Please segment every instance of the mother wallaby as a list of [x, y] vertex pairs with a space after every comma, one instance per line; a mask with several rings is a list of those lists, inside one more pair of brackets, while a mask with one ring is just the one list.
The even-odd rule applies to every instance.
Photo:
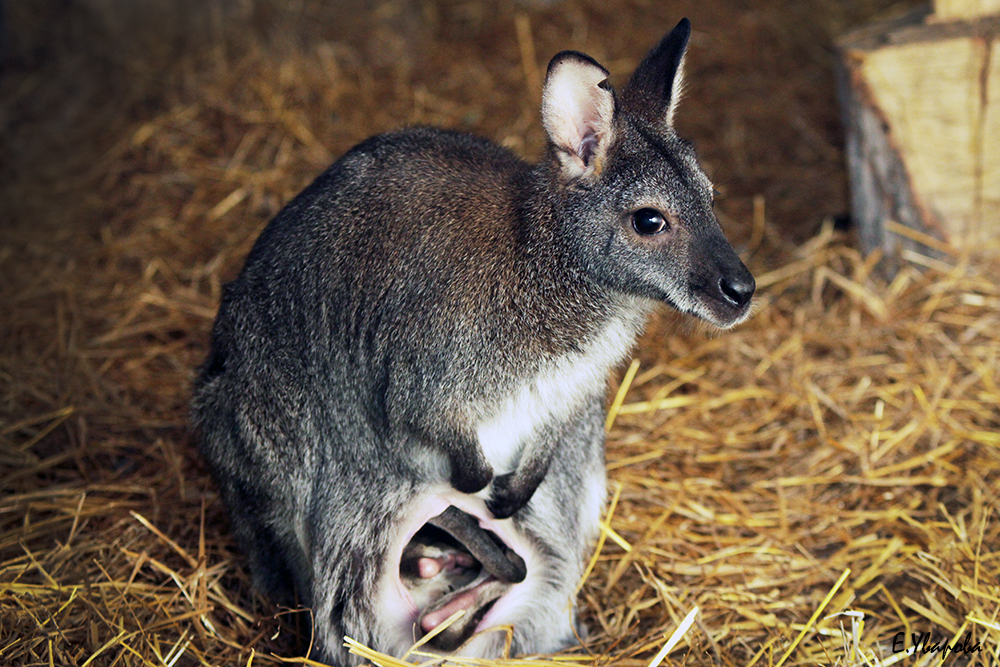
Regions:
[[603, 418], [608, 371], [625, 358], [652, 307], [660, 301], [724, 328], [747, 318], [755, 281], [726, 240], [712, 211], [713, 191], [690, 146], [672, 128], [690, 26], [686, 18], [652, 50], [617, 96], [603, 67], [584, 54], [565, 50], [551, 59], [543, 91], [542, 120], [550, 142], [546, 158], [534, 166], [482, 138], [435, 129], [412, 129], [376, 136], [353, 148], [284, 208], [261, 234], [237, 280], [227, 286], [213, 331], [212, 349], [195, 387], [194, 415], [203, 450], [260, 589], [277, 600], [298, 599], [312, 608], [318, 658], [340, 666], [351, 662], [342, 644], [345, 634], [386, 653], [402, 655], [413, 641], [461, 609], [467, 614], [431, 645], [472, 655], [497, 656], [505, 638], [496, 632], [469, 637], [478, 630], [510, 623], [515, 653], [554, 651], [574, 643], [576, 589], [605, 498]]

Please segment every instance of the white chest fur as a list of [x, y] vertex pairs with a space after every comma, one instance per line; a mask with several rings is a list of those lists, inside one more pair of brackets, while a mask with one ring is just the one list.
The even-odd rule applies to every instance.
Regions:
[[621, 361], [633, 345], [644, 319], [644, 311], [631, 310], [627, 313], [615, 318], [579, 352], [564, 355], [545, 367], [533, 378], [520, 386], [494, 411], [478, 425], [477, 432], [480, 446], [496, 475], [512, 471], [517, 465], [518, 456], [527, 440], [545, 425], [565, 420], [581, 409], [587, 399], [605, 388], [610, 369]]

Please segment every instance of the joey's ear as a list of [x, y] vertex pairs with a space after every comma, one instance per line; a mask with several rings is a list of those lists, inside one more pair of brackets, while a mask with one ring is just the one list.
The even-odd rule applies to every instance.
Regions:
[[607, 82], [608, 71], [588, 56], [574, 51], [563, 51], [555, 56], [549, 64], [544, 87], [542, 103], [542, 116], [543, 124], [567, 178], [589, 177], [600, 173], [604, 156], [612, 137], [612, 123], [615, 107], [614, 94]]
[[623, 106], [645, 118], [648, 123], [659, 124], [665, 122], [667, 126], [672, 126], [675, 110], [683, 89], [683, 64], [691, 30], [690, 21], [685, 17], [677, 25], [646, 57], [634, 72], [622, 94]]

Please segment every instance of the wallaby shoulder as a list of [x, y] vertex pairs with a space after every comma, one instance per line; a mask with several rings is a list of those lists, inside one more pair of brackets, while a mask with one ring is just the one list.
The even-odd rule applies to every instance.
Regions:
[[345, 158], [356, 155], [369, 156], [385, 166], [397, 165], [404, 167], [408, 166], [401, 160], [418, 160], [423, 166], [446, 173], [452, 173], [466, 167], [486, 168], [498, 172], [509, 172], [523, 170], [531, 166], [513, 152], [488, 139], [474, 134], [441, 128], [422, 126], [414, 126], [373, 136], [358, 144], [345, 154]]
[[543, 171], [508, 150], [478, 136], [446, 130], [418, 127], [374, 136], [352, 148], [279, 213], [249, 256], [243, 281], [273, 284], [277, 272], [308, 282], [317, 300], [348, 305], [358, 316], [416, 331], [448, 326], [450, 337], [484, 336], [483, 344], [507, 346], [512, 338], [532, 347], [532, 333], [546, 333], [546, 345], [569, 345], [585, 336], [594, 325], [585, 315], [593, 305], [605, 303], [591, 291], [599, 287], [582, 283], [564, 249], [554, 243], [554, 213], [544, 192]]
[[340, 274], [379, 274], [372, 279], [386, 281], [408, 269], [419, 270], [423, 275], [452, 274], [463, 266], [511, 264], [519, 258], [510, 255], [525, 239], [525, 228], [537, 222], [539, 217], [529, 203], [535, 190], [534, 167], [510, 151], [479, 136], [436, 128], [416, 127], [374, 136], [352, 148], [285, 207], [263, 233], [248, 262], [248, 267], [283, 248], [298, 255], [325, 254], [324, 265], [345, 263]]
[[[412, 127], [373, 136], [352, 147], [282, 209], [264, 232], [260, 246], [273, 242], [268, 236], [285, 235], [293, 228], [332, 225], [342, 228], [385, 228], [386, 218], [406, 218], [409, 227], [446, 222], [448, 213], [455, 210], [458, 203], [508, 204], [524, 192], [523, 185], [529, 181], [532, 166], [507, 149], [477, 135], [430, 127]], [[413, 212], [422, 213], [428, 210], [436, 215], [413, 218]], [[348, 219], [343, 217], [344, 212], [356, 214]]]
[[[530, 194], [526, 189], [531, 180], [532, 166], [507, 149], [476, 135], [428, 127], [416, 127], [375, 136], [354, 147], [331, 168], [330, 172], [344, 171], [357, 186], [346, 194], [375, 204], [377, 212], [392, 217], [407, 217], [409, 224], [444, 226], [452, 219], [477, 217], [482, 224], [489, 224], [501, 209], [508, 209]], [[424, 215], [416, 220], [410, 220], [413, 211]], [[366, 216], [367, 221], [375, 221], [380, 216]]]

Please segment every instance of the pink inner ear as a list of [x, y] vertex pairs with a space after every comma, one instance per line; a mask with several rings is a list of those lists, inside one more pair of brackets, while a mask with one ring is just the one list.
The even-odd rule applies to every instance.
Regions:
[[588, 128], [581, 140], [578, 148], [577, 153], [585, 166], [589, 166], [591, 159], [595, 152], [598, 144], [597, 134]]
[[569, 58], [558, 61], [549, 73], [543, 93], [542, 120], [546, 130], [553, 144], [569, 159], [563, 163], [571, 176], [579, 176], [594, 163], [596, 157], [604, 148], [604, 144], [611, 135], [611, 125], [614, 108], [613, 94], [601, 83], [606, 80], [607, 72], [590, 61]]

